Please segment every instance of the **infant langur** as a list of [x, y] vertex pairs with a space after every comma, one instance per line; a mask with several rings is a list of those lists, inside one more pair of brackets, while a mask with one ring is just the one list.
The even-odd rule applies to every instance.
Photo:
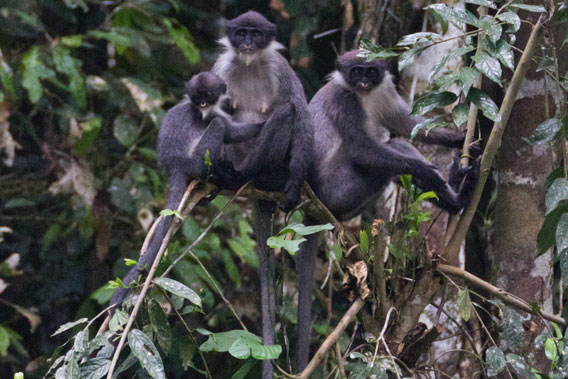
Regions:
[[[227, 99], [225, 82], [213, 72], [203, 72], [194, 76], [185, 85], [189, 101], [185, 100], [172, 108], [165, 115], [159, 132], [157, 145], [159, 165], [169, 178], [169, 191], [166, 208], [173, 210], [177, 209], [189, 182], [194, 179], [208, 180], [214, 183], [227, 183], [221, 177], [228, 175], [235, 178], [239, 175], [235, 172], [227, 173], [228, 168], [219, 160], [222, 145], [245, 141], [257, 135], [265, 123], [234, 123], [221, 108], [222, 103]], [[153, 263], [163, 239], [172, 222], [172, 216], [166, 216], [157, 227], [153, 238], [146, 252], [141, 256], [137, 266], [131, 269], [122, 282], [127, 285], [136, 280], [145, 268], [149, 268]], [[111, 305], [120, 304], [128, 293], [128, 288], [118, 288], [111, 300]]]

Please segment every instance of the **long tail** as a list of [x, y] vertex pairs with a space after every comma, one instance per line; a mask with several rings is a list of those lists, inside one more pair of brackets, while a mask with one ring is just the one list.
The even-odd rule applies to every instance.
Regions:
[[[255, 202], [254, 210], [255, 212], [255, 230], [257, 246], [257, 252], [259, 259], [259, 276], [261, 287], [262, 334], [264, 344], [269, 345], [274, 344], [274, 333], [273, 324], [275, 316], [275, 284], [274, 280], [275, 270], [275, 264], [274, 257], [271, 250], [266, 243], [271, 234], [272, 216], [275, 210], [276, 203], [269, 201], [259, 201]], [[262, 376], [263, 379], [273, 379], [273, 369], [270, 360], [263, 361]]]
[[[302, 244], [297, 256], [296, 266], [298, 275], [298, 285], [299, 289], [298, 300], [297, 331], [297, 340], [296, 345], [298, 370], [301, 372], [308, 364], [311, 329], [312, 301], [312, 289], [314, 282], [314, 270], [316, 255], [317, 244], [320, 233], [305, 236], [307, 240]], [[318, 222], [307, 215], [304, 222], [305, 225], [314, 225]]]
[[[137, 265], [130, 270], [123, 280], [123, 283], [128, 286], [139, 278], [145, 269], [149, 269], [153, 263], [158, 253], [162, 242], [173, 220], [173, 216], [165, 216], [156, 228], [155, 233], [149, 245], [147, 250], [140, 258]], [[166, 208], [176, 210], [182, 198], [186, 188], [187, 182], [187, 178], [182, 175], [173, 175], [170, 179], [170, 191], [168, 197]], [[112, 313], [123, 301], [128, 294], [129, 289], [125, 288], [118, 288], [113, 295], [110, 301], [111, 309]]]

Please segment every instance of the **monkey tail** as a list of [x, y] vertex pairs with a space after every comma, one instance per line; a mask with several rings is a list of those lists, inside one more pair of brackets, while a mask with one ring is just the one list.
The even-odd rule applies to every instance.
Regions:
[[[312, 301], [312, 289], [314, 282], [314, 269], [317, 250], [317, 244], [320, 233], [305, 236], [307, 240], [303, 243], [297, 256], [296, 264], [298, 275], [298, 286], [299, 290], [298, 299], [297, 332], [297, 340], [296, 345], [298, 370], [301, 372], [308, 364], [311, 329]], [[305, 216], [304, 225], [316, 225], [319, 223], [310, 216]]]
[[[141, 274], [152, 265], [159, 251], [162, 242], [173, 220], [173, 216], [165, 216], [156, 228], [155, 232], [146, 252], [140, 258], [136, 266], [131, 269], [122, 281], [127, 286], [136, 281]], [[168, 197], [166, 208], [176, 210], [182, 198], [186, 188], [187, 182], [187, 178], [183, 175], [173, 175], [170, 179], [170, 190]], [[129, 288], [117, 288], [110, 300], [111, 310], [112, 314], [124, 300], [129, 292]]]

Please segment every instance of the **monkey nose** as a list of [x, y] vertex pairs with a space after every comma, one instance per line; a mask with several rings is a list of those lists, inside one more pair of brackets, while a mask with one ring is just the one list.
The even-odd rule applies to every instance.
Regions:
[[363, 88], [367, 88], [368, 87], [368, 83], [366, 82], [362, 82], [361, 85]]

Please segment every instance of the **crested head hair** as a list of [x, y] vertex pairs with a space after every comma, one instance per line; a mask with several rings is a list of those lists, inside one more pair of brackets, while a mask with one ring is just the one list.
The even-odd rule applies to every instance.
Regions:
[[347, 52], [338, 57], [336, 61], [336, 68], [339, 70], [355, 65], [372, 66], [388, 69], [386, 60], [375, 59], [368, 62], [366, 57], [360, 56], [360, 49], [356, 49]]
[[272, 39], [276, 37], [276, 26], [259, 13], [251, 10], [227, 22], [227, 32], [230, 33], [236, 29], [240, 27], [257, 27], [261, 29], [266, 33], [268, 37]]
[[202, 72], [195, 75], [187, 82], [185, 84], [185, 88], [188, 93], [190, 93], [202, 90], [216, 90], [223, 93], [226, 91], [226, 85], [223, 79], [222, 79], [216, 74], [210, 71]]

